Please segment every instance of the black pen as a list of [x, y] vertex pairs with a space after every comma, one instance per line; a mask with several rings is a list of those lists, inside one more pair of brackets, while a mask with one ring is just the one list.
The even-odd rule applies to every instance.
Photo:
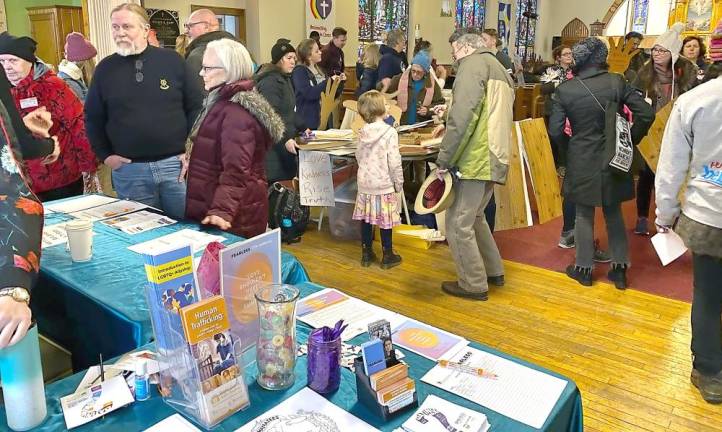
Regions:
[[100, 356], [100, 373], [101, 383], [104, 382], [104, 375], [103, 358], [102, 353], [98, 356]]

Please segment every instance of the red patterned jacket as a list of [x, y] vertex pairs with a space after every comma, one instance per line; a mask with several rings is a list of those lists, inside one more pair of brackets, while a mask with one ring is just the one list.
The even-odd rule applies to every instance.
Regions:
[[31, 183], [31, 188], [34, 193], [41, 193], [68, 185], [80, 179], [83, 172], [96, 172], [97, 162], [86, 135], [83, 114], [83, 105], [64, 81], [44, 64], [40, 62], [36, 62], [27, 77], [10, 89], [21, 117], [43, 105], [51, 114], [53, 125], [49, 132], [51, 136], [58, 136], [61, 151], [59, 159], [51, 164], [44, 165], [41, 160], [29, 160], [25, 162]]

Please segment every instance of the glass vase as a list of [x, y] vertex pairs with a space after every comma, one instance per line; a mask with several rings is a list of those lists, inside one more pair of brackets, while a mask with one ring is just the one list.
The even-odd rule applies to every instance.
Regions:
[[260, 332], [256, 350], [256, 356], [257, 366], [259, 371], [257, 381], [260, 386], [269, 390], [280, 390], [285, 389], [293, 385], [295, 378], [294, 370], [296, 362], [296, 353], [295, 312], [296, 302], [299, 296], [299, 291], [295, 286], [284, 284], [272, 284], [259, 289], [255, 295], [258, 307]]

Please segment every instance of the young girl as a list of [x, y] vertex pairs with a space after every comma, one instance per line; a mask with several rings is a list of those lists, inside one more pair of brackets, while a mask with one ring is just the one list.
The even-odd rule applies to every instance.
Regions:
[[372, 224], [380, 227], [383, 252], [381, 268], [388, 269], [400, 264], [402, 258], [392, 251], [392, 227], [400, 224], [400, 201], [397, 195], [403, 189], [403, 174], [396, 130], [383, 121], [387, 113], [385, 98], [380, 92], [374, 90], [363, 94], [358, 101], [358, 111], [367, 124], [361, 128], [356, 156], [359, 168], [357, 176], [358, 190], [353, 219], [362, 221], [362, 253], [361, 266], [368, 267], [376, 258], [372, 248], [373, 230]]

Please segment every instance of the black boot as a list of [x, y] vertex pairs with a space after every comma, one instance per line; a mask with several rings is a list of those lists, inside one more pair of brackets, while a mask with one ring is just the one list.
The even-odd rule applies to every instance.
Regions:
[[583, 269], [573, 264], [566, 267], [566, 275], [575, 280], [584, 286], [592, 286], [592, 269]]
[[626, 272], [627, 266], [624, 264], [613, 264], [607, 275], [608, 280], [614, 283], [616, 288], [624, 291], [627, 287], [627, 283]]
[[383, 255], [380, 267], [383, 269], [389, 269], [398, 265], [401, 263], [402, 259], [399, 255], [395, 254], [392, 249], [383, 249]]
[[691, 382], [699, 391], [705, 401], [711, 404], [718, 404], [722, 403], [722, 372], [715, 375], [704, 375], [696, 369], [693, 369], [691, 375]]
[[376, 261], [377, 258], [373, 250], [373, 247], [371, 246], [362, 245], [362, 254], [361, 263], [362, 267], [369, 267], [372, 262]]

